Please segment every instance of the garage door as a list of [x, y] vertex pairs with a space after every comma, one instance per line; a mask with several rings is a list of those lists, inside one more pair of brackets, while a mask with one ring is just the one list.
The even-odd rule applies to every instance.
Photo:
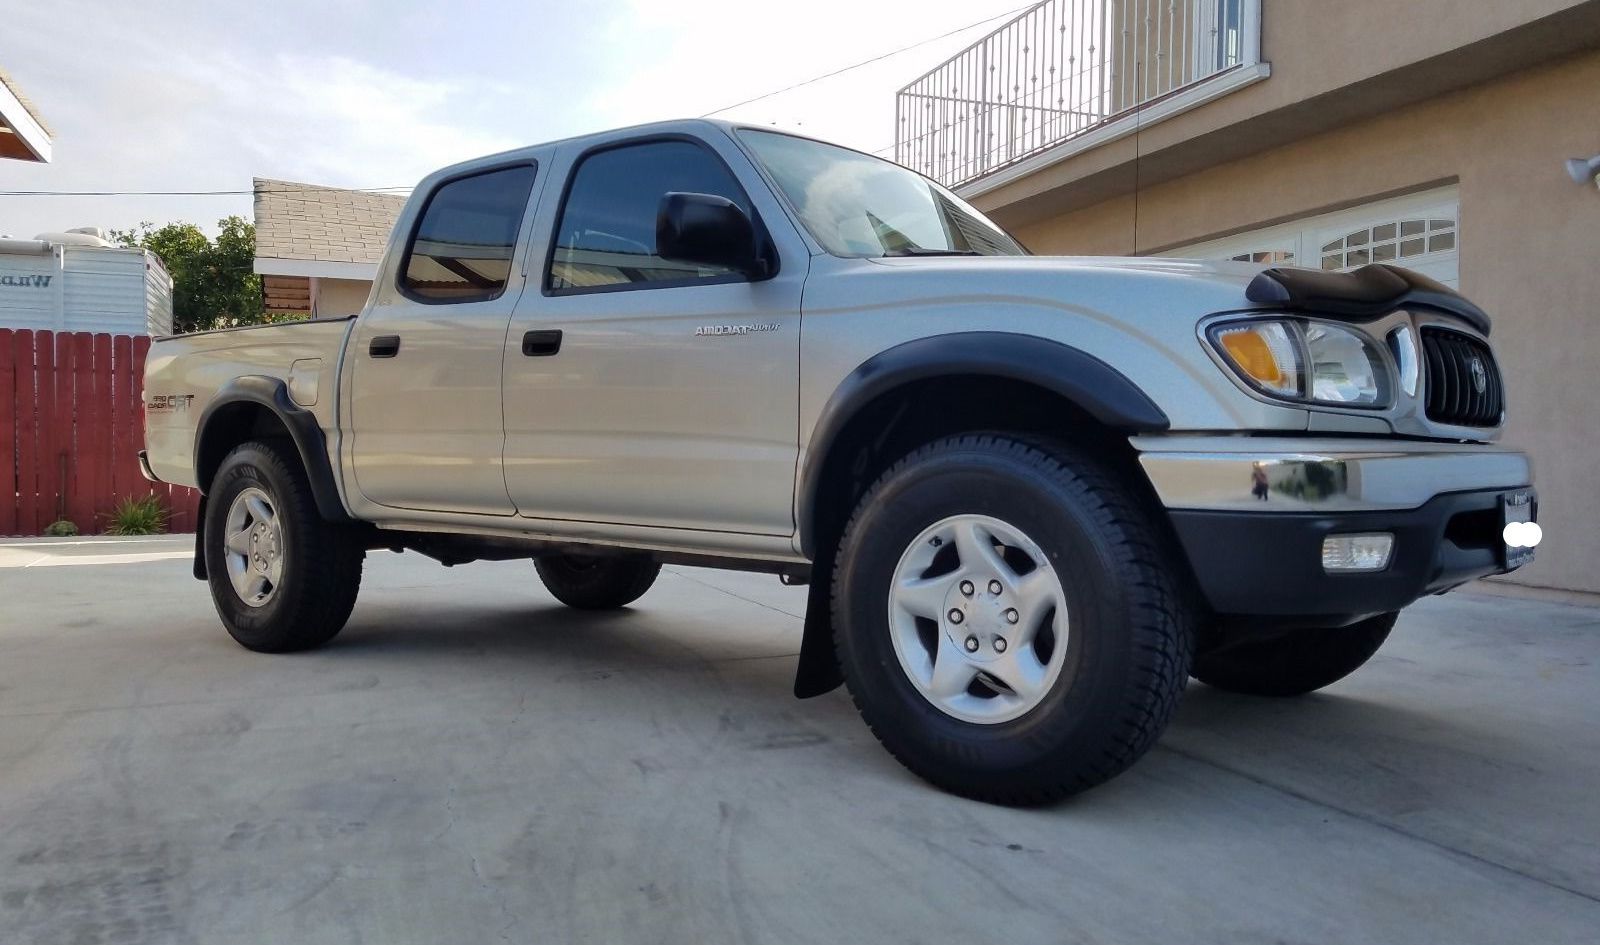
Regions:
[[1160, 254], [1166, 256], [1233, 259], [1243, 261], [1302, 266], [1341, 271], [1372, 263], [1390, 263], [1414, 269], [1450, 286], [1459, 289], [1459, 196], [1456, 188], [1450, 187], [1301, 219], [1209, 241], [1185, 246]]

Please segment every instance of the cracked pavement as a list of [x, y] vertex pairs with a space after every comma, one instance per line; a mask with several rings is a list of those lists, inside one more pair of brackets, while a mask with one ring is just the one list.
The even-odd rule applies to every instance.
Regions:
[[768, 576], [672, 568], [632, 610], [586, 615], [557, 606], [524, 562], [444, 568], [419, 556], [373, 553], [352, 624], [325, 650], [290, 656], [253, 655], [228, 640], [184, 557], [188, 536], [121, 545], [0, 546], [0, 874], [0, 941], [144, 943], [596, 941], [601, 942], [1303, 942], [1593, 943], [1600, 920], [1599, 609], [1458, 593], [1415, 605], [1371, 665], [1323, 693], [1292, 702], [1234, 697], [1193, 684], [1167, 736], [1136, 768], [1100, 789], [1043, 811], [994, 808], [940, 794], [903, 771], [874, 741], [842, 692], [800, 703], [789, 694], [805, 593]]

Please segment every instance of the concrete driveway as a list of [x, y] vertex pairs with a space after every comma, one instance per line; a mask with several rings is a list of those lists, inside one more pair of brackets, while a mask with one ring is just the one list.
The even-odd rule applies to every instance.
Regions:
[[1290, 703], [1229, 696], [1195, 684], [1163, 742], [1127, 775], [1054, 809], [1017, 811], [953, 799], [912, 778], [877, 746], [842, 693], [801, 703], [789, 696], [804, 593], [766, 577], [672, 568], [632, 611], [586, 616], [556, 606], [524, 562], [446, 569], [415, 555], [373, 554], [352, 625], [320, 652], [272, 658], [237, 648], [217, 623], [204, 587], [189, 577], [186, 537], [139, 542], [0, 546], [0, 943], [55, 943], [900, 942], [1551, 943], [1600, 941], [1600, 610], [1456, 594], [1417, 605], [1373, 664], [1325, 693]]

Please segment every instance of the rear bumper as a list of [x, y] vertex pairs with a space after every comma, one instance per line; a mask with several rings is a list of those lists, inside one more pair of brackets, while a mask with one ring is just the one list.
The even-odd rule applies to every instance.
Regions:
[[154, 473], [148, 459], [148, 452], [140, 449], [137, 453], [137, 459], [141, 473], [149, 482], [158, 483], [162, 481]]
[[[1140, 459], [1164, 505], [1204, 596], [1214, 611], [1226, 616], [1292, 618], [1294, 623], [1336, 625], [1371, 614], [1399, 610], [1425, 594], [1441, 592], [1482, 576], [1513, 570], [1503, 538], [1503, 496], [1530, 491], [1531, 468], [1525, 453], [1490, 446], [1389, 441], [1145, 437]], [[1328, 573], [1322, 566], [1322, 542], [1329, 534], [1392, 533], [1395, 547], [1384, 570], [1366, 573]], [[1180, 449], [1150, 449], [1158, 445], [1179, 445]], [[1354, 446], [1358, 449], [1327, 449], [1331, 445]]]

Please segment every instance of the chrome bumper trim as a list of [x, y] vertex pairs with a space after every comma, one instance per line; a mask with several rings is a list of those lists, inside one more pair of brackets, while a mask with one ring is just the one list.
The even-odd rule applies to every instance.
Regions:
[[1299, 437], [1148, 436], [1132, 438], [1141, 464], [1163, 505], [1171, 509], [1289, 512], [1384, 511], [1417, 508], [1438, 495], [1457, 492], [1525, 487], [1532, 484], [1531, 460], [1524, 452], [1489, 445]]
[[137, 457], [140, 470], [144, 478], [153, 483], [162, 482], [154, 473], [149, 463], [147, 450], [138, 450]]

